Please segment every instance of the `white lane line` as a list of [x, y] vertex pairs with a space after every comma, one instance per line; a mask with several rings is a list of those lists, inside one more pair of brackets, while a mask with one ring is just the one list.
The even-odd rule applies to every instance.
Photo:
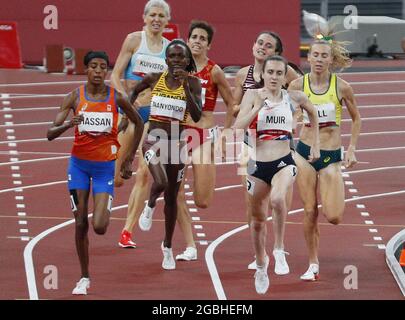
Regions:
[[365, 217], [369, 217], [371, 215], [367, 212], [363, 211], [364, 212], [360, 212], [361, 216]]
[[366, 96], [364, 97], [373, 96], [388, 96], [401, 95], [405, 95], [405, 92], [401, 92], [399, 91], [397, 92], [386, 92], [378, 93], [380, 92], [365, 93], [361, 93], [355, 94], [355, 97], [361, 97]]
[[12, 174], [12, 177], [15, 178], [21, 178], [21, 174]]
[[16, 171], [20, 170], [20, 167], [18, 166], [11, 166], [11, 170]]
[[373, 225], [375, 223], [371, 220], [365, 220], [365, 224], [369, 225]]
[[200, 221], [201, 220], [200, 217], [191, 217], [192, 221]]
[[9, 105], [12, 103], [9, 101], [2, 101], [2, 104], [5, 105]]
[[8, 143], [8, 147], [15, 147], [18, 145], [14, 142], [8, 142], [7, 145]]
[[14, 140], [17, 138], [14, 136], [7, 136], [7, 140]]
[[379, 244], [378, 247], [378, 249], [385, 250], [386, 248], [387, 247], [383, 244]]
[[[17, 143], [34, 142], [41, 142], [39, 141], [49, 142], [47, 138], [34, 138], [36, 139], [32, 139], [16, 140], [13, 142]], [[66, 137], [59, 137], [55, 140], [61, 141], [59, 140], [73, 140], [74, 138], [74, 136], [70, 136]], [[0, 144], [4, 144], [8, 143], [8, 141], [0, 141]], [[13, 131], [14, 133], [14, 130]]]
[[25, 217], [26, 216], [26, 212], [18, 212], [17, 215], [21, 217]]
[[[211, 243], [206, 250], [205, 255], [206, 262], [217, 296], [219, 300], [227, 300], [215, 263], [214, 256], [214, 252], [217, 247], [228, 238], [235, 234], [244, 230], [248, 229], [248, 225], [246, 224], [226, 233], [222, 235], [213, 241]], [[375, 198], [382, 197], [390, 196], [405, 193], [405, 189], [400, 191], [370, 195], [359, 197], [355, 199], [346, 199], [345, 202], [349, 202]], [[303, 211], [302, 207], [301, 209], [294, 210], [289, 212], [288, 215], [291, 215]], [[268, 217], [267, 220], [270, 221], [273, 217]], [[376, 231], [377, 233], [377, 229], [372, 229]], [[321, 208], [321, 205], [317, 206]]]
[[19, 220], [18, 223], [20, 225], [27, 225], [27, 221], [25, 220]]
[[344, 185], [351, 186], [353, 185], [353, 182], [351, 181], [345, 181], [344, 183], [346, 184]]
[[206, 237], [205, 233], [197, 233], [197, 237]]
[[[82, 84], [86, 83], [86, 81], [78, 80], [74, 81], [59, 81], [45, 82], [25, 83], [16, 83], [0, 84], [0, 87], [23, 87], [42, 86], [53, 86], [57, 85], [76, 84]], [[107, 83], [111, 81], [109, 80], [104, 81]], [[8, 94], [7, 94], [8, 96], [10, 95]]]
[[[17, 96], [11, 96], [7, 99], [11, 100], [30, 99], [34, 99], [51, 98], [64, 97], [68, 94], [65, 93], [63, 94], [24, 94]], [[1, 98], [0, 98], [1, 101], [3, 99]]]
[[28, 189], [32, 189], [34, 188], [51, 186], [60, 184], [67, 183], [67, 180], [61, 180], [63, 181], [58, 181], [46, 183], [41, 184], [31, 185], [16, 188], [12, 188], [1, 190], [0, 189], [0, 194], [14, 191], [17, 192], [22, 192], [22, 190]]
[[6, 119], [12, 119], [13, 117], [13, 115], [11, 114], [5, 114], [4, 117]]
[[203, 229], [202, 225], [194, 225], [194, 228], [198, 230], [199, 230]]
[[189, 211], [192, 212], [196, 212], [199, 211], [195, 208], [189, 208]]
[[70, 158], [70, 156], [62, 156], [60, 157], [40, 158], [39, 159], [23, 160], [19, 161], [17, 160], [9, 162], [4, 163], [0, 163], [0, 166], [5, 166], [13, 164], [21, 164], [37, 162], [53, 160], [57, 160], [66, 159]]
[[24, 200], [24, 196], [15, 196], [15, 200], [21, 201], [19, 200]]
[[374, 237], [372, 238], [376, 241], [382, 241], [382, 237]]
[[359, 190], [352, 188], [354, 189], [349, 189], [349, 192], [352, 193], [357, 193], [358, 191]]
[[188, 204], [195, 205], [195, 201], [193, 200], [186, 200], [186, 204]]
[[22, 209], [25, 208], [25, 204], [16, 204], [16, 208], [18, 209]]
[[15, 131], [14, 129], [6, 129], [6, 133], [12, 134], [16, 132]]
[[20, 233], [28, 233], [28, 229], [20, 229]]
[[17, 123], [17, 124], [10, 122], [12, 123], [7, 123], [6, 121], [5, 125], [0, 125], [0, 129], [2, 127], [16, 127], [33, 126], [50, 125], [54, 122], [48, 121], [48, 122], [44, 122], [26, 123]]
[[350, 174], [366, 173], [378, 171], [395, 170], [401, 169], [405, 169], [405, 166], [393, 166], [389, 167], [381, 167], [366, 169], [361, 170], [349, 171]]
[[20, 180], [16, 181], [13, 181], [13, 184], [16, 185], [22, 185], [22, 181], [18, 181]]
[[18, 112], [23, 111], [21, 112], [34, 111], [44, 111], [57, 110], [61, 108], [59, 107], [35, 107], [31, 108], [8, 108], [10, 110], [5, 110], [6, 108], [3, 108], [3, 110], [0, 110], [0, 112], [6, 112], [4, 111], [14, 112]]
[[202, 245], [208, 245], [208, 242], [206, 241], [199, 241], [199, 244]]
[[363, 204], [357, 204], [356, 207], [360, 209], [364, 209], [365, 207], [365, 205]]
[[378, 230], [376, 229], [369, 229], [369, 232], [372, 233], [378, 233]]

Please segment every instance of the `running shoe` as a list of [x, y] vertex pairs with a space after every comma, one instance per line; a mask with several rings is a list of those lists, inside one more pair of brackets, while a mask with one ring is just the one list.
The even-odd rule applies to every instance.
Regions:
[[174, 270], [176, 267], [175, 261], [173, 257], [173, 255], [172, 248], [170, 248], [164, 247], [164, 245], [162, 241], [161, 248], [161, 249], [163, 253], [163, 260], [162, 265], [163, 269], [168, 270]]
[[289, 255], [290, 254], [282, 249], [276, 249], [274, 250], [273, 251], [273, 255], [275, 259], [275, 267], [274, 272], [278, 275], [285, 275], [289, 273], [290, 272], [289, 267], [286, 260], [285, 255]]
[[193, 247], [187, 247], [185, 251], [182, 253], [176, 256], [176, 260], [187, 261], [192, 261], [197, 260], [197, 249]]
[[91, 288], [90, 287], [90, 279], [88, 278], [82, 278], [76, 283], [76, 287], [73, 289], [72, 294], [75, 295], [87, 295], [87, 289]]
[[152, 218], [155, 208], [150, 208], [146, 203], [144, 210], [143, 210], [138, 222], [139, 226], [142, 231], [148, 231], [151, 229], [152, 225]]
[[255, 288], [257, 293], [260, 294], [265, 294], [267, 291], [270, 285], [270, 280], [268, 276], [267, 271], [269, 263], [269, 258], [267, 255], [265, 258], [265, 265], [263, 266], [258, 266], [257, 268], [254, 276], [255, 280]]
[[310, 264], [308, 269], [300, 278], [301, 280], [308, 281], [315, 281], [319, 280], [319, 265], [317, 264]]
[[136, 243], [132, 241], [131, 237], [131, 233], [126, 230], [122, 231], [120, 240], [118, 243], [119, 246], [123, 248], [136, 248]]

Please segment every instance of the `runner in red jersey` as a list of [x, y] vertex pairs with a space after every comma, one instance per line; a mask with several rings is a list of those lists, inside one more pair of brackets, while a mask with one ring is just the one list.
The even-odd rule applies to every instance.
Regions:
[[[115, 163], [120, 145], [117, 140], [118, 130], [118, 108], [120, 107], [128, 117], [135, 125], [132, 148], [127, 152], [121, 165], [121, 178], [128, 179], [132, 176], [131, 165], [143, 131], [143, 123], [141, 117], [132, 107], [127, 98], [112, 88], [105, 85], [104, 81], [107, 74], [109, 60], [107, 54], [101, 51], [91, 51], [84, 57], [84, 62], [87, 67], [88, 82], [66, 96], [52, 126], [48, 129], [47, 136], [48, 140], [53, 140], [69, 129], [75, 126], [75, 137], [68, 169], [68, 185], [71, 202], [71, 207], [75, 217], [75, 233], [76, 247], [81, 267], [81, 278], [72, 292], [75, 295], [85, 295], [90, 285], [89, 273], [88, 232], [88, 202], [90, 191], [90, 183], [93, 192], [94, 204], [94, 210], [92, 222], [94, 231], [98, 234], [105, 234], [109, 221], [114, 193], [114, 181]], [[71, 110], [75, 114], [70, 121], [65, 122]]]

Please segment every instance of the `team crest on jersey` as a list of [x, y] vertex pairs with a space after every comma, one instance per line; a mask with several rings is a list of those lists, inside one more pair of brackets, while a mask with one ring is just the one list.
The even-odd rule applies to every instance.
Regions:
[[112, 107], [110, 104], [107, 104], [107, 111], [111, 111]]
[[88, 105], [89, 104], [85, 103], [82, 108], [82, 110], [86, 110]]

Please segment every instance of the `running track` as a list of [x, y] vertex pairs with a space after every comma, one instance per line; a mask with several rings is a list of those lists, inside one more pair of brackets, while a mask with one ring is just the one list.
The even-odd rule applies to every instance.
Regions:
[[[69, 131], [56, 141], [48, 142], [45, 137], [47, 129], [54, 118], [64, 94], [78, 86], [84, 78], [79, 76], [51, 75], [29, 70], [1, 71], [6, 76], [0, 80], [0, 238], [0, 281], [2, 285], [0, 299], [157, 299], [161, 300], [248, 299], [403, 299], [402, 295], [385, 262], [384, 246], [391, 237], [405, 227], [405, 183], [405, 72], [363, 73], [343, 74], [344, 79], [352, 83], [363, 120], [362, 134], [359, 140], [357, 157], [360, 162], [354, 169], [344, 170], [347, 203], [343, 223], [338, 227], [327, 224], [321, 217], [320, 268], [321, 281], [314, 283], [303, 283], [298, 278], [307, 268], [307, 257], [302, 228], [302, 206], [296, 189], [286, 231], [285, 243], [291, 272], [288, 276], [277, 276], [273, 273], [274, 261], [270, 263], [269, 271], [271, 286], [267, 294], [261, 297], [255, 293], [253, 273], [246, 268], [253, 258], [253, 250], [245, 220], [245, 208], [239, 177], [234, 163], [218, 165], [215, 199], [211, 207], [204, 210], [198, 209], [193, 205], [192, 190], [189, 189], [188, 203], [193, 222], [195, 238], [198, 242], [198, 262], [178, 262], [176, 271], [164, 271], [161, 267], [160, 243], [163, 232], [162, 202], [159, 202], [151, 232], [141, 232], [136, 225], [134, 233], [138, 248], [133, 250], [118, 249], [117, 243], [126, 214], [126, 202], [135, 177], [117, 190], [110, 225], [106, 236], [97, 236], [90, 230], [90, 267], [92, 286], [87, 297], [72, 297], [71, 291], [80, 274], [74, 243], [74, 232], [65, 181], [65, 174], [73, 133]], [[344, 285], [348, 270], [357, 270], [359, 288], [347, 290]], [[177, 226], [173, 245], [174, 255], [182, 251], [186, 245]], [[344, 146], [348, 144], [350, 132], [350, 121], [344, 121], [342, 126]], [[57, 271], [56, 289], [49, 288], [49, 270]], [[224, 119], [224, 103], [219, 103], [216, 116], [220, 124]], [[271, 220], [269, 221], [268, 251], [272, 246]], [[345, 109], [344, 119], [350, 118]]]

